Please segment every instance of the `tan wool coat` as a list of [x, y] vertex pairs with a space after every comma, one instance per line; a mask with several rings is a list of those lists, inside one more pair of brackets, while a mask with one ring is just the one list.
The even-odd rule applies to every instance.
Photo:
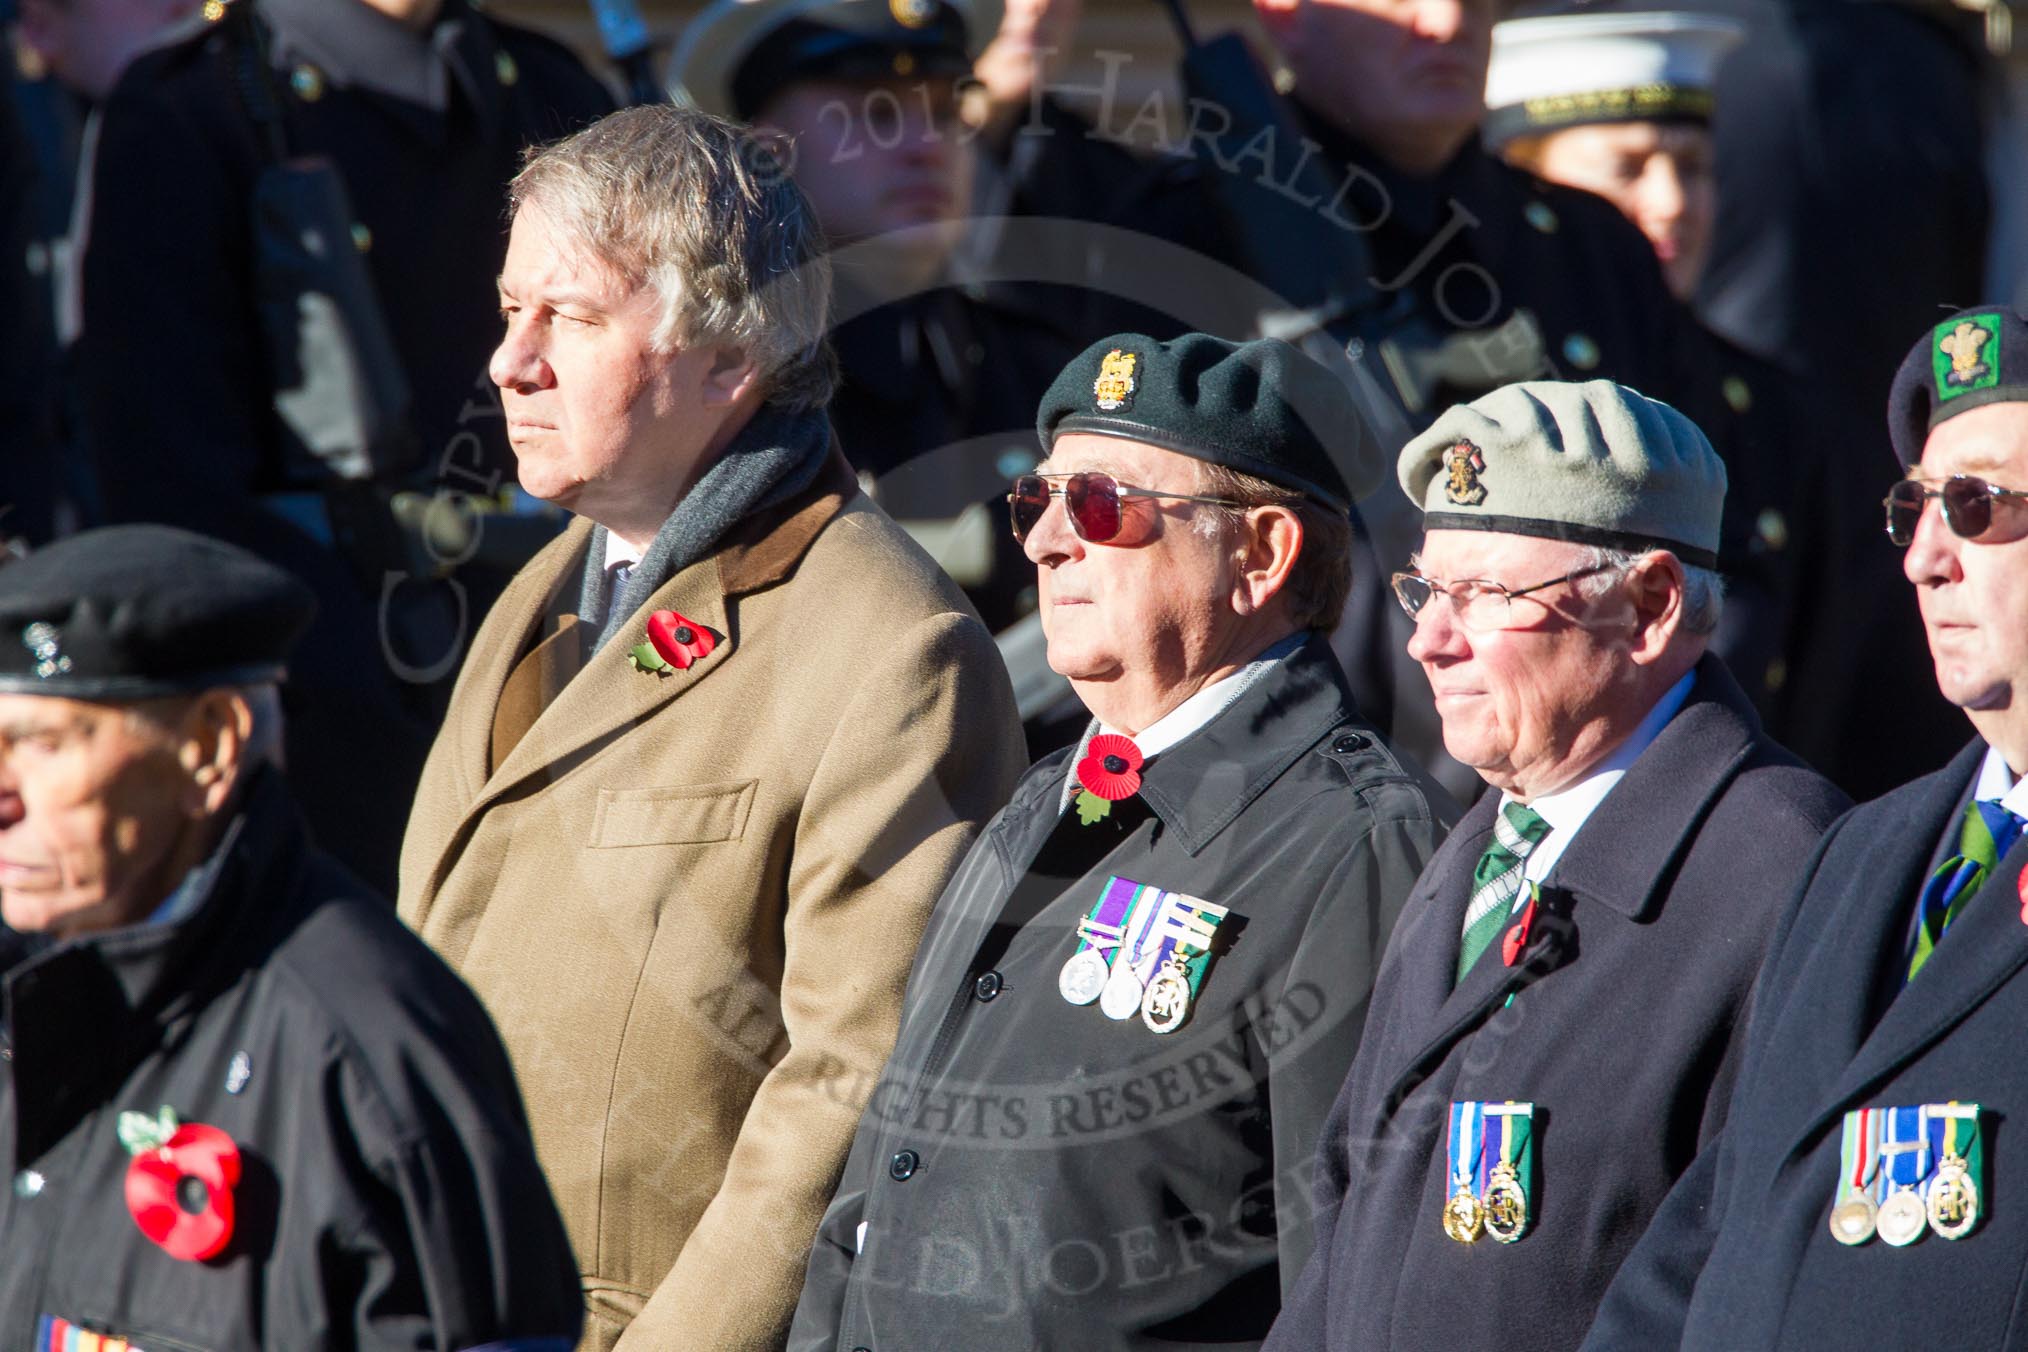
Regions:
[[[857, 487], [836, 454], [811, 490], [740, 525], [711, 555], [678, 573], [580, 670], [574, 610], [591, 526], [580, 520], [518, 575], [479, 629], [419, 788], [401, 862], [400, 913], [475, 987], [499, 1027], [520, 1079], [540, 1156], [584, 1275], [587, 1349], [770, 1349], [784, 1339], [815, 1230], [834, 1188], [866, 1094], [892, 1046], [906, 976], [931, 905], [986, 819], [1004, 803], [1025, 762], [1010, 685], [992, 640], [955, 587]], [[650, 612], [668, 609], [717, 636], [717, 648], [687, 670], [652, 674], [629, 660]]]

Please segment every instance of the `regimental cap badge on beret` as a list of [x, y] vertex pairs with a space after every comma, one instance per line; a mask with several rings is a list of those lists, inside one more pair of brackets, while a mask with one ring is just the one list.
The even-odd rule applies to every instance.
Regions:
[[918, 29], [928, 25], [937, 15], [937, 0], [889, 0], [889, 9], [894, 20], [905, 28]]
[[1139, 359], [1135, 353], [1114, 347], [1102, 360], [1099, 373], [1093, 385], [1093, 395], [1096, 406], [1101, 411], [1114, 412], [1131, 410], [1137, 386], [1135, 374]]
[[1998, 314], [1977, 314], [1945, 321], [1933, 331], [1933, 367], [1939, 399], [1948, 401], [1973, 391], [1998, 385], [2000, 378], [2000, 320]]
[[1668, 549], [1690, 566], [1715, 567], [1726, 480], [1725, 466], [1701, 431], [1677, 410], [1610, 381], [1580, 383], [1537, 381], [1507, 385], [1469, 403], [1453, 406], [1403, 448], [1396, 467], [1402, 489], [1424, 512], [1424, 529], [1493, 531], [1624, 550]]
[[1470, 441], [1461, 439], [1452, 445], [1446, 454], [1444, 461], [1447, 477], [1445, 492], [1447, 498], [1452, 504], [1476, 506], [1484, 502], [1489, 492], [1478, 476], [1485, 470], [1485, 459], [1479, 448]]
[[2013, 305], [1982, 305], [1954, 313], [1918, 336], [1895, 374], [1888, 403], [1888, 421], [1895, 454], [1905, 469], [1919, 464], [1928, 436], [1945, 420], [1992, 403], [2028, 403], [2028, 319]]
[[45, 680], [57, 675], [70, 672], [73, 665], [71, 658], [60, 653], [61, 634], [57, 626], [39, 620], [26, 626], [21, 633], [21, 641], [30, 652], [35, 662], [34, 670], [38, 678]]

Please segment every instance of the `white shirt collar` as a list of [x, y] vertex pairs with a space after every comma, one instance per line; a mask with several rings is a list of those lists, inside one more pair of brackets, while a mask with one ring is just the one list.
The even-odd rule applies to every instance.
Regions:
[[[1131, 739], [1144, 758], [1151, 759], [1206, 727], [1271, 670], [1274, 664], [1298, 651], [1306, 635], [1302, 631], [1276, 642], [1239, 670], [1204, 687]], [[1125, 735], [1095, 719], [1070, 759], [1068, 776], [1060, 808], [1069, 806], [1080, 791], [1075, 769], [1092, 737], [1102, 734]]]
[[632, 566], [638, 564], [641, 558], [641, 551], [634, 549], [609, 529], [606, 533], [606, 539], [603, 569], [609, 574], [616, 565]]
[[2017, 778], [1998, 749], [1990, 746], [1981, 765], [1974, 793], [1975, 800], [1996, 802], [2019, 817], [2028, 818], [2028, 779]]
[[[1580, 780], [1555, 792], [1532, 799], [1528, 805], [1549, 823], [1550, 831], [1528, 856], [1524, 866], [1524, 877], [1535, 882], [1543, 881], [1584, 823], [1686, 702], [1694, 681], [1694, 671], [1683, 676], [1659, 700], [1625, 740]], [[1514, 800], [1510, 794], [1501, 793], [1501, 807]]]

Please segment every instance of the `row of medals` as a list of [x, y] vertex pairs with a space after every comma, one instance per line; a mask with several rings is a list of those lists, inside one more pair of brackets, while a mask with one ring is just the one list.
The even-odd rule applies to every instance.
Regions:
[[1828, 1222], [1833, 1237], [1846, 1245], [1861, 1245], [1877, 1235], [1890, 1245], [1909, 1246], [1922, 1235], [1925, 1225], [1943, 1239], [1958, 1239], [1971, 1230], [1979, 1216], [1979, 1196], [1965, 1160], [1955, 1155], [1944, 1155], [1925, 1200], [1914, 1186], [1900, 1188], [1878, 1206], [1865, 1194], [1853, 1197], [1835, 1207]]
[[1473, 1243], [1483, 1233], [1499, 1243], [1512, 1243], [1520, 1239], [1527, 1226], [1528, 1212], [1527, 1195], [1512, 1164], [1501, 1163], [1492, 1170], [1482, 1196], [1474, 1196], [1467, 1185], [1460, 1185], [1452, 1194], [1443, 1208], [1442, 1223], [1446, 1235], [1459, 1243]]
[[1138, 1009], [1145, 1026], [1157, 1033], [1169, 1033], [1182, 1025], [1188, 1015], [1191, 997], [1187, 968], [1180, 956], [1172, 955], [1145, 986], [1124, 956], [1111, 963], [1094, 947], [1087, 947], [1067, 960], [1059, 975], [1059, 992], [1068, 1003], [1082, 1006], [1098, 1001], [1102, 1012], [1116, 1021], [1130, 1019]]

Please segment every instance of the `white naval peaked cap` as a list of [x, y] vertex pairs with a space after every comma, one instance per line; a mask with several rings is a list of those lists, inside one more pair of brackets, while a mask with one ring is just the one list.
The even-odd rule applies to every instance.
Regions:
[[1716, 73], [1722, 58], [1745, 37], [1744, 26], [1733, 20], [1685, 11], [1548, 13], [1506, 20], [1494, 26], [1488, 77], [1486, 139], [1496, 145], [1516, 137], [1599, 122], [1709, 120]]

